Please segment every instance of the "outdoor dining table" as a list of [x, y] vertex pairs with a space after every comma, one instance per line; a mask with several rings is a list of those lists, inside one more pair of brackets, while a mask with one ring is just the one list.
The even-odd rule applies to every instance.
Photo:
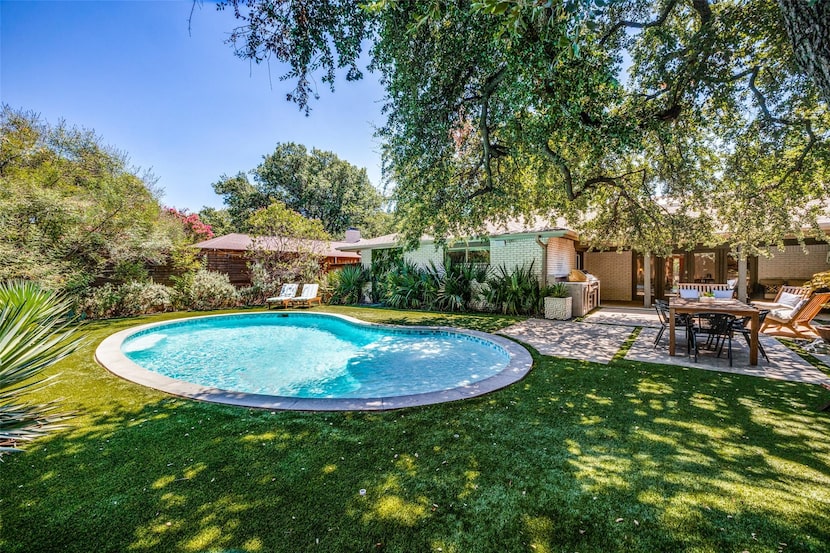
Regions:
[[758, 365], [759, 309], [734, 299], [693, 299], [671, 298], [669, 305], [669, 354], [674, 357], [676, 348], [675, 331], [675, 322], [676, 314], [722, 313], [733, 315], [737, 317], [751, 317], [749, 361], [752, 366]]

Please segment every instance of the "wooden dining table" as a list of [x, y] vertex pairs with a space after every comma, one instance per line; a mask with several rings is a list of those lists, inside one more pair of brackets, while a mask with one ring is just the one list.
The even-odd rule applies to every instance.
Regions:
[[676, 348], [675, 331], [675, 320], [677, 314], [686, 314], [693, 315], [703, 313], [721, 313], [728, 314], [738, 317], [751, 317], [749, 358], [750, 364], [754, 366], [758, 364], [759, 309], [734, 299], [693, 299], [671, 298], [669, 304], [669, 354], [674, 357]]

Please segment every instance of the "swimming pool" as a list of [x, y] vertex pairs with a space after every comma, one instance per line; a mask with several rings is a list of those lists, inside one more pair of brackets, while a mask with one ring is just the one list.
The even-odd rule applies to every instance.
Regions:
[[224, 315], [191, 318], [130, 328], [105, 339], [96, 351], [96, 359], [110, 371], [126, 379], [184, 397], [231, 404], [276, 409], [329, 410], [388, 409], [474, 397], [505, 386], [522, 378], [530, 369], [532, 363], [529, 353], [515, 342], [494, 335], [446, 327], [404, 327], [372, 324], [336, 314], [283, 312]]

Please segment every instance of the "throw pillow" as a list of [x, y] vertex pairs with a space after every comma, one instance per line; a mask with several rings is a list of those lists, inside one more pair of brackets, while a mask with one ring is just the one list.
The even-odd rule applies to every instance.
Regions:
[[804, 298], [798, 295], [785, 292], [782, 292], [777, 302], [778, 303], [789, 306], [794, 307]]
[[679, 289], [680, 298], [685, 299], [699, 299], [699, 291], [696, 289]]

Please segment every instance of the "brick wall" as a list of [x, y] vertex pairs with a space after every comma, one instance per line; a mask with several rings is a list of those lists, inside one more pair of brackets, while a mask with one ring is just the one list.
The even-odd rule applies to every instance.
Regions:
[[830, 270], [830, 264], [828, 264], [828, 252], [830, 252], [830, 244], [816, 244], [805, 246], [808, 252], [806, 255], [800, 245], [786, 246], [784, 251], [774, 250], [772, 258], [758, 257], [758, 279], [782, 279], [791, 283], [808, 280], [816, 273]]
[[632, 260], [631, 251], [618, 252], [586, 252], [584, 255], [585, 269], [599, 279], [601, 284], [600, 291], [602, 301], [632, 301]]
[[[529, 267], [531, 262], [533, 262], [533, 271], [537, 278], [541, 280], [542, 274], [542, 248], [536, 243], [535, 238], [524, 238], [505, 241], [491, 240], [490, 255], [490, 264], [493, 269], [504, 265], [509, 272], [518, 267]], [[503, 241], [504, 245], [493, 245], [498, 243]]]
[[439, 248], [437, 250], [434, 244], [421, 244], [417, 249], [410, 251], [406, 251], [404, 254], [405, 261], [413, 263], [421, 267], [425, 267], [429, 266], [431, 260], [434, 263], [436, 267], [443, 267], [443, 249]]
[[547, 269], [548, 281], [552, 282], [554, 277], [563, 277], [567, 276], [571, 269], [576, 268], [576, 251], [574, 245], [574, 241], [566, 238], [550, 238], [547, 243]]

